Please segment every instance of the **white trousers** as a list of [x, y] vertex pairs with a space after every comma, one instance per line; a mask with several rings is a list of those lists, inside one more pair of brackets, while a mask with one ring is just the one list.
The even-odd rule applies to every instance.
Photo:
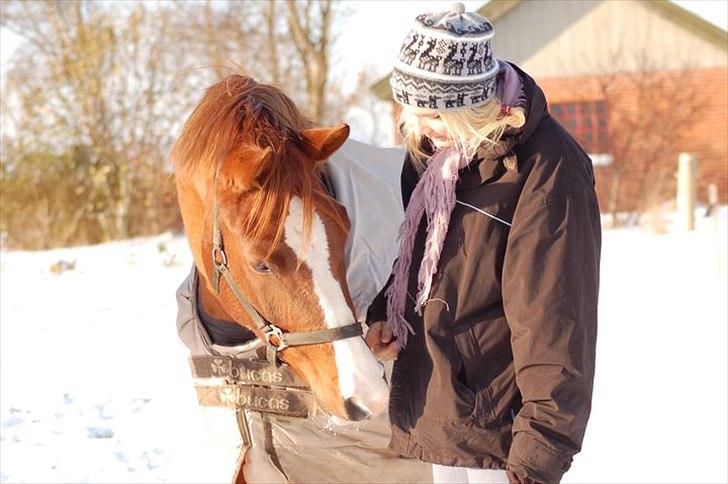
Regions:
[[504, 470], [483, 469], [473, 469], [461, 467], [441, 466], [443, 465], [433, 464], [433, 480], [435, 484], [508, 484], [508, 479]]

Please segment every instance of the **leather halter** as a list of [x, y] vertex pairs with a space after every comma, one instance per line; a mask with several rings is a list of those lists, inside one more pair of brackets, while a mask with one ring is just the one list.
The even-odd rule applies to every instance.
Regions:
[[[264, 341], [267, 345], [266, 354], [268, 361], [272, 364], [278, 365], [278, 353], [288, 347], [293, 346], [302, 346], [326, 343], [363, 335], [361, 324], [356, 322], [340, 327], [317, 330], [296, 332], [285, 332], [277, 326], [265, 320], [247, 299], [234, 280], [228, 269], [228, 261], [223, 246], [222, 234], [220, 229], [218, 207], [216, 200], [213, 206], [213, 236], [211, 253], [214, 270], [212, 281], [216, 294], [220, 296], [220, 275], [224, 277], [236, 298], [250, 316], [258, 330], [263, 334]], [[271, 338], [275, 338], [276, 342]]]

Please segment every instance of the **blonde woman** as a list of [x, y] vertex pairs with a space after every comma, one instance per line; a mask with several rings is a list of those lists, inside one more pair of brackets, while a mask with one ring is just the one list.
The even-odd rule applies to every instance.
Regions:
[[450, 12], [420, 15], [404, 42], [391, 81], [394, 98], [401, 106], [401, 125], [408, 150], [401, 177], [406, 217], [400, 229], [399, 253], [390, 281], [369, 309], [367, 342], [381, 359], [395, 359], [390, 402], [392, 429], [390, 448], [400, 455], [433, 463], [435, 482], [558, 483], [580, 448], [590, 410], [594, 369], [601, 230], [591, 160], [569, 134], [550, 116], [543, 92], [530, 77], [514, 65], [496, 60], [491, 51], [493, 28], [485, 18], [456, 4]]

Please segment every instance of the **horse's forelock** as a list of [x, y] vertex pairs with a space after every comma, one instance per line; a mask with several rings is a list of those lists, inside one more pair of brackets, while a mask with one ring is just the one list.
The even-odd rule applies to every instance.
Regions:
[[262, 148], [269, 147], [278, 152], [283, 151], [287, 140], [297, 138], [299, 132], [310, 127], [312, 123], [303, 116], [294, 103], [281, 91], [275, 87], [259, 83], [249, 77], [235, 74], [207, 88], [200, 101], [185, 123], [172, 151], [172, 159], [177, 170], [193, 170], [202, 169], [211, 173], [225, 155], [242, 143], [252, 144]]
[[[243, 143], [263, 149], [271, 147], [273, 155], [260, 188], [250, 198], [251, 207], [246, 218], [239, 221], [239, 228], [247, 235], [257, 239], [273, 235], [272, 251], [282, 239], [284, 222], [289, 200], [294, 196], [301, 197], [304, 207], [304, 231], [309, 234], [314, 208], [318, 208], [322, 215], [330, 217], [342, 227], [347, 224], [336, 210], [318, 180], [319, 172], [296, 146], [301, 131], [311, 127], [312, 123], [301, 113], [291, 99], [276, 87], [259, 83], [249, 77], [235, 74], [209, 87], [183, 127], [180, 135], [172, 150], [172, 159], [178, 176], [205, 176], [209, 181], [224, 157]], [[228, 211], [221, 207], [231, 217], [240, 218], [235, 206]]]

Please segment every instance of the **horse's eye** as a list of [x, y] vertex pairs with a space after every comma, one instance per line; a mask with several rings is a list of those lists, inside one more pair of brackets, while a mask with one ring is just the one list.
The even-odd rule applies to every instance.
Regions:
[[253, 266], [256, 271], [260, 273], [267, 274], [273, 273], [272, 272], [270, 268], [266, 263], [262, 261], [259, 261], [255, 263], [254, 262]]

